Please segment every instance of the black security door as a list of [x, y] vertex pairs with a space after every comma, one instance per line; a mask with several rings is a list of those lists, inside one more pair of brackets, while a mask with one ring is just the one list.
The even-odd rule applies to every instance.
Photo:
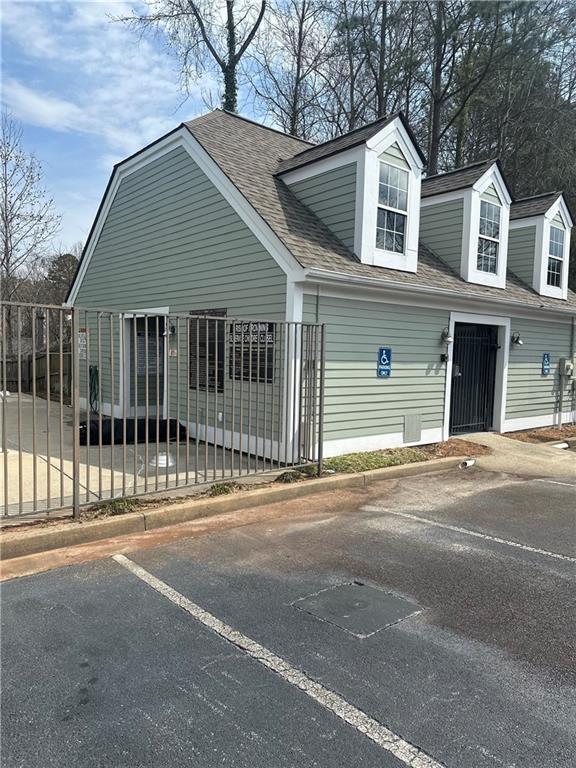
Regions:
[[455, 327], [453, 351], [452, 383], [450, 429], [452, 434], [479, 431], [486, 431], [492, 428], [493, 420], [496, 355], [498, 347], [497, 338], [498, 332], [496, 327], [484, 325], [457, 323]]

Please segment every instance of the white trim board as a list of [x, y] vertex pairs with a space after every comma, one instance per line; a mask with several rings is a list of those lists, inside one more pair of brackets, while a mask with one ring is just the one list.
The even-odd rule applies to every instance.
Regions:
[[133, 157], [116, 166], [113, 172], [109, 186], [85, 248], [82, 260], [68, 299], [63, 306], [73, 306], [87, 271], [104, 225], [122, 180], [136, 171], [179, 147], [185, 149], [193, 160], [257, 238], [282, 270], [293, 280], [302, 279], [304, 272], [302, 267], [281, 240], [257, 212], [185, 126], [181, 126], [177, 130], [162, 138]]
[[377, 450], [389, 448], [417, 446], [443, 441], [442, 428], [422, 429], [421, 439], [414, 442], [404, 442], [404, 432], [396, 432], [350, 438], [330, 439], [325, 440], [323, 454], [325, 458], [356, 452]]
[[[488, 325], [498, 327], [498, 340], [499, 348], [497, 352], [495, 376], [493, 419], [492, 428], [499, 432], [504, 431], [508, 373], [508, 363], [510, 343], [510, 318], [506, 317], [455, 312], [450, 312], [449, 335], [454, 337], [456, 323], [470, 323]], [[453, 353], [453, 342], [447, 347], [448, 361], [446, 367], [446, 385], [444, 403], [444, 410], [443, 441], [450, 438], [450, 420], [452, 385]]]
[[[542, 427], [553, 426], [558, 426], [560, 423], [560, 412], [539, 416], [525, 417], [506, 419], [504, 425], [503, 432], [510, 432]], [[576, 411], [566, 411], [562, 413], [562, 424], [568, 424], [576, 422]]]
[[420, 286], [415, 287], [392, 283], [387, 284], [380, 280], [317, 270], [309, 270], [304, 290], [305, 295], [316, 296], [319, 289], [321, 295], [406, 305], [408, 294], [411, 305], [447, 310], [458, 310], [480, 314], [495, 314], [505, 312], [512, 317], [538, 320], [542, 322], [570, 322], [571, 318], [576, 315], [576, 308], [572, 311], [567, 310], [535, 307], [494, 298], [459, 294], [453, 292]]

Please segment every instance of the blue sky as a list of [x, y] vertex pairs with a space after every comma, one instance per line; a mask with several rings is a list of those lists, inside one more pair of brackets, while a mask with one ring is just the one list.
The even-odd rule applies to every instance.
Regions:
[[43, 165], [45, 186], [54, 198], [57, 211], [62, 215], [62, 225], [55, 247], [68, 247], [76, 242], [85, 240], [113, 165], [181, 122], [205, 111], [203, 96], [217, 92], [217, 85], [207, 76], [186, 101], [180, 89], [177, 63], [164, 46], [162, 39], [144, 38], [123, 24], [110, 22], [110, 16], [126, 15], [139, 6], [139, 0], [129, 2], [102, 0], [42, 1], [6, 0], [1, 4], [2, 22], [2, 104], [23, 125], [25, 149], [34, 152]]

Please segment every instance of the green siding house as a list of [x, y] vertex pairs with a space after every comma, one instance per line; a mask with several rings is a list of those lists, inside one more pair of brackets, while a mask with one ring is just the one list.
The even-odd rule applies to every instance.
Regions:
[[[206, 314], [274, 323], [316, 323], [325, 325], [325, 455], [439, 441], [451, 435], [483, 430], [510, 431], [576, 420], [575, 378], [571, 372], [575, 356], [576, 295], [568, 289], [568, 259], [572, 216], [560, 191], [514, 201], [497, 160], [486, 161], [427, 178], [424, 158], [403, 115], [399, 112], [325, 143], [313, 145], [225, 111], [217, 110], [180, 126], [114, 168], [66, 303], [80, 308], [114, 310], [123, 319], [103, 347], [101, 401], [105, 412], [141, 414], [133, 388], [162, 403], [162, 415], [180, 419], [196, 435], [207, 440], [242, 447], [243, 419], [218, 432], [220, 389], [200, 394], [185, 371], [164, 381], [166, 368], [177, 365], [178, 355], [153, 369], [156, 383], [123, 373], [123, 359], [150, 323], [170, 323], [169, 317]], [[262, 421], [260, 401], [279, 413], [296, 409], [300, 390], [288, 382], [277, 387], [276, 376], [301, 376], [301, 351], [285, 337], [274, 354], [291, 359], [254, 386], [246, 403]], [[271, 434], [277, 446], [298, 440], [295, 420], [284, 419]], [[220, 346], [225, 379], [234, 378], [229, 342]], [[182, 332], [178, 321], [178, 345], [189, 347], [189, 327]], [[256, 440], [251, 449], [265, 455], [267, 448]]]

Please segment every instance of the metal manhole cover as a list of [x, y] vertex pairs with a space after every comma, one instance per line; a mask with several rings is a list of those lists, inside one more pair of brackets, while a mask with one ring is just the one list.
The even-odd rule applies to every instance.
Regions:
[[340, 627], [360, 638], [365, 638], [377, 632], [421, 611], [420, 606], [394, 594], [380, 589], [355, 583], [329, 588], [300, 599], [293, 603], [294, 607]]

